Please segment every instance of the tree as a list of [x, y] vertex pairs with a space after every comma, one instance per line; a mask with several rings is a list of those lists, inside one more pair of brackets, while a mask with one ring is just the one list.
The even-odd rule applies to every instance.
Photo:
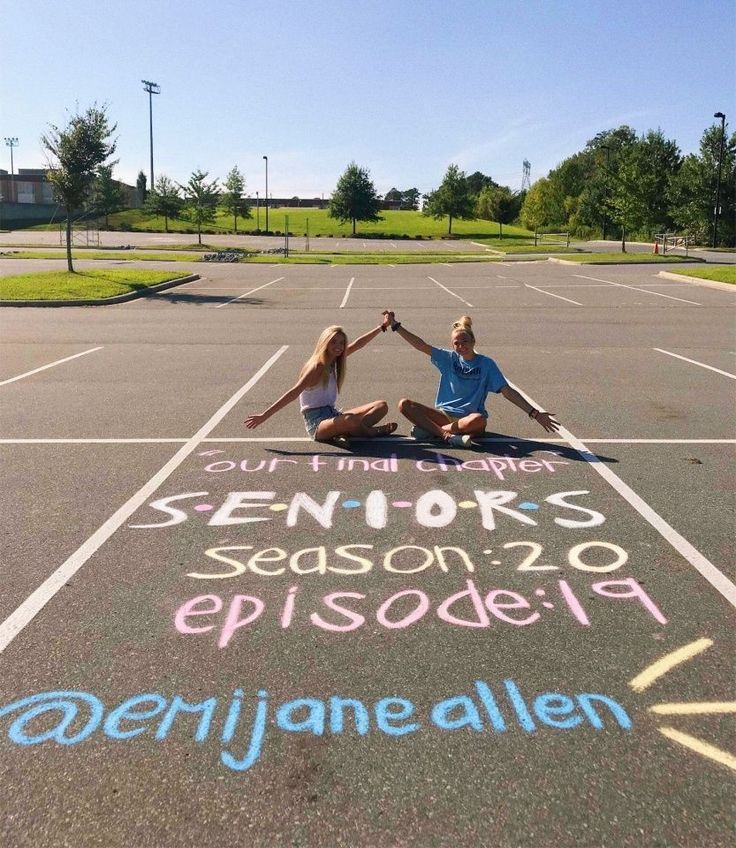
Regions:
[[492, 188], [498, 185], [491, 177], [484, 174], [482, 172], [476, 171], [465, 179], [467, 179], [468, 189], [471, 195], [476, 198], [484, 188], [488, 187]]
[[169, 218], [177, 218], [183, 208], [183, 202], [177, 184], [164, 175], [156, 179], [155, 188], [148, 193], [144, 207], [148, 213], [155, 215], [162, 215], [165, 220], [165, 232], [169, 233], [168, 224]]
[[369, 170], [358, 166], [355, 162], [351, 162], [339, 180], [330, 201], [328, 215], [337, 219], [342, 223], [352, 220], [352, 234], [356, 235], [356, 221], [378, 221], [382, 218], [379, 213], [380, 207], [380, 199], [370, 178]]
[[521, 205], [520, 194], [511, 191], [510, 187], [502, 186], [486, 186], [481, 191], [476, 201], [476, 213], [479, 218], [499, 222], [499, 237], [503, 238], [502, 224], [508, 224], [515, 220], [519, 213]]
[[451, 235], [453, 218], [459, 218], [465, 220], [471, 220], [475, 218], [475, 213], [473, 199], [470, 194], [465, 175], [456, 164], [451, 164], [448, 169], [439, 188], [427, 195], [423, 213], [438, 220], [448, 215], [448, 234]]
[[101, 165], [97, 170], [92, 186], [91, 201], [92, 208], [98, 213], [105, 215], [105, 227], [109, 228], [109, 213], [125, 207], [126, 193], [119, 181], [112, 179], [112, 165]]
[[115, 153], [116, 141], [110, 140], [118, 125], [110, 126], [105, 106], [99, 107], [95, 103], [83, 114], [77, 113], [71, 117], [67, 125], [63, 130], [51, 123], [49, 132], [41, 137], [41, 142], [50, 155], [48, 165], [48, 178], [58, 202], [64, 206], [66, 214], [66, 243], [68, 271], [74, 273], [71, 252], [71, 226], [73, 213], [87, 201], [96, 171]]
[[383, 199], [388, 202], [401, 203], [402, 198], [402, 194], [397, 188], [393, 187], [387, 193]]
[[547, 178], [541, 178], [534, 183], [527, 193], [521, 208], [520, 217], [523, 226], [531, 230], [536, 230], [542, 227], [558, 227], [564, 225], [566, 218], [566, 213], [563, 196], [557, 183]]
[[136, 181], [136, 186], [140, 200], [141, 205], [145, 202], [147, 195], [147, 178], [144, 172], [141, 170], [138, 174]]
[[216, 216], [216, 210], [219, 198], [219, 187], [216, 179], [207, 184], [206, 179], [209, 173], [198, 170], [193, 172], [187, 184], [179, 186], [183, 192], [186, 209], [190, 220], [197, 225], [198, 235], [198, 244], [202, 245], [201, 234], [202, 224], [213, 222]]
[[412, 210], [416, 211], [419, 207], [420, 193], [416, 186], [405, 191], [401, 192], [401, 209]]
[[245, 179], [237, 167], [235, 165], [228, 174], [224, 185], [225, 191], [221, 197], [222, 207], [234, 217], [234, 230], [237, 234], [237, 218], [239, 214], [243, 217], [251, 217], [250, 212], [250, 206], [244, 197], [245, 185]]

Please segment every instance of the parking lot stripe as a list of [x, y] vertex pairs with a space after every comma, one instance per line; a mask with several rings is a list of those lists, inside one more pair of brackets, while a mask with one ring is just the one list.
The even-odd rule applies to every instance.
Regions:
[[39, 372], [80, 357], [99, 350], [103, 349], [103, 346], [99, 346], [56, 361], [16, 376], [0, 382], [0, 386], [8, 384], [32, 375]]
[[532, 289], [538, 292], [546, 294], [550, 296], [558, 298], [578, 306], [582, 306], [582, 304], [568, 298], [555, 294], [525, 283], [525, 287]]
[[211, 416], [209, 420], [193, 435], [161, 469], [122, 506], [60, 566], [7, 618], [0, 625], [0, 654], [4, 650], [61, 588], [139, 507], [143, 505], [160, 486], [202, 442], [206, 437], [288, 349], [288, 345], [284, 345], [266, 361], [247, 383], [243, 386]]
[[346, 291], [342, 302], [341, 303], [339, 308], [343, 308], [347, 302], [351, 289], [355, 279], [354, 277], [351, 277]]
[[222, 304], [219, 304], [213, 308], [220, 308], [249, 295], [268, 286], [285, 279], [285, 277], [280, 277], [260, 286], [229, 300]]
[[[690, 543], [670, 525], [651, 507], [609, 468], [602, 463], [586, 446], [583, 442], [564, 427], [560, 427], [559, 432], [590, 466], [594, 470], [602, 477], [673, 547], [736, 609], [736, 586]], [[533, 407], [542, 408], [518, 387], [511, 384]]]
[[[0, 445], [36, 445], [111, 444], [182, 444], [187, 442], [188, 438], [156, 438], [0, 438]], [[674, 438], [670, 439], [622, 438], [582, 438], [586, 444], [637, 444], [674, 445], [678, 444], [701, 445], [736, 445], [736, 438], [711, 439], [696, 439]], [[309, 437], [287, 437], [270, 436], [266, 437], [223, 437], [202, 439], [202, 443], [250, 443], [313, 442]], [[479, 445], [490, 444], [529, 443], [529, 438], [513, 437], [483, 437], [473, 441]], [[409, 437], [393, 436], [383, 440], [393, 443], [402, 444], [406, 443], [413, 444], [415, 440]], [[555, 443], [568, 443], [566, 438], [543, 438], [539, 437], [534, 442]], [[370, 441], [382, 441], [381, 436]]]
[[730, 373], [722, 370], [688, 358], [663, 349], [653, 348], [654, 350], [673, 357], [715, 372], [730, 378], [732, 379], [736, 379], [736, 375]]
[[653, 295], [675, 300], [694, 305], [701, 306], [700, 303], [653, 291], [608, 280], [575, 274], [573, 276], [584, 279], [591, 280], [629, 289]]
[[440, 283], [432, 277], [427, 278], [433, 282], [449, 294], [458, 299], [466, 305], [473, 308], [473, 305]]

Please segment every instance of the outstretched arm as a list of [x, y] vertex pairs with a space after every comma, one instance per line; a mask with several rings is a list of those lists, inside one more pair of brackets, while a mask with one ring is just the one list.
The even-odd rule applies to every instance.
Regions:
[[363, 347], [381, 332], [385, 332], [390, 323], [386, 313], [384, 313], [382, 323], [378, 326], [355, 339], [354, 341], [348, 344], [346, 351], [346, 355], [350, 355]]
[[317, 364], [309, 371], [292, 387], [272, 404], [263, 412], [259, 414], [254, 414], [247, 417], [244, 422], [248, 429], [254, 429], [273, 415], [297, 398], [302, 391], [315, 385], [320, 376], [321, 366]]
[[519, 392], [507, 384], [500, 392], [505, 398], [521, 409], [532, 418], [536, 420], [547, 432], [556, 432], [559, 428], [559, 424], [554, 417], [554, 413], [550, 413], [536, 409], [527, 402]]
[[431, 346], [418, 336], [404, 328], [395, 318], [394, 312], [386, 310], [383, 314], [388, 317], [392, 331], [396, 332], [413, 347], [423, 353], [430, 355], [432, 350]]

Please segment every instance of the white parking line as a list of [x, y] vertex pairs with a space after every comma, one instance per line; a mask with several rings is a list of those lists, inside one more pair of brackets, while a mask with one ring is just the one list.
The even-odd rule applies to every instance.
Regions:
[[272, 355], [248, 382], [237, 391], [179, 450], [158, 472], [121, 507], [60, 566], [7, 618], [0, 625], [0, 654], [67, 582], [139, 507], [143, 505], [160, 486], [201, 443], [204, 439], [272, 366], [289, 347], [285, 345]]
[[696, 302], [656, 292], [651, 291], [633, 286], [631, 286], [608, 280], [604, 280], [599, 278], [594, 278], [587, 276], [574, 274], [573, 276], [584, 279], [592, 280], [598, 282], [608, 283], [610, 285], [621, 287], [649, 294], [658, 296], [683, 302], [693, 305], [701, 306], [701, 304]]
[[469, 307], [473, 307], [473, 305], [456, 294], [433, 278], [429, 277], [427, 278], [433, 282], [449, 294], [458, 299]]
[[352, 287], [354, 282], [355, 277], [351, 277], [346, 291], [342, 302], [341, 303], [339, 308], [343, 308], [346, 304]]
[[525, 287], [532, 289], [538, 292], [543, 293], [556, 298], [566, 301], [575, 305], [582, 306], [582, 304], [568, 298], [555, 294], [525, 283]]
[[63, 363], [102, 349], [104, 346], [99, 346], [68, 357], [66, 357], [61, 359], [40, 367], [0, 382], [0, 386], [8, 384], [32, 375], [39, 372], [56, 366]]
[[653, 348], [654, 350], [673, 357], [680, 359], [689, 363], [694, 364], [706, 369], [713, 371], [722, 375], [736, 380], [736, 375], [730, 373], [722, 370], [688, 358], [666, 350], [657, 348]]
[[[0, 438], [0, 445], [36, 445], [111, 444], [115, 445], [126, 444], [182, 444], [188, 442], [187, 438], [162, 437], [157, 438]], [[582, 438], [586, 444], [643, 444], [670, 445], [681, 444], [704, 445], [736, 445], [736, 438], [710, 439], [685, 439], [607, 438], [603, 439], [593, 438]], [[307, 437], [270, 437], [234, 437], [204, 438], [200, 442], [207, 443], [310, 442], [314, 441]], [[479, 444], [494, 443], [529, 443], [529, 438], [503, 436], [505, 437], [484, 437], [476, 440]], [[566, 438], [536, 438], [532, 441], [550, 443], [568, 443]], [[388, 440], [395, 442], [403, 440], [414, 444], [414, 438], [395, 436]]]
[[[594, 470], [601, 476], [673, 547], [736, 609], [736, 585], [731, 581], [657, 513], [617, 475], [594, 455], [583, 442], [564, 427], [560, 427], [559, 432], [590, 466]], [[542, 408], [518, 387], [511, 384], [533, 407]]]
[[253, 289], [227, 301], [224, 303], [216, 305], [214, 308], [220, 308], [249, 295], [268, 286], [285, 279], [285, 277], [280, 277], [263, 285]]

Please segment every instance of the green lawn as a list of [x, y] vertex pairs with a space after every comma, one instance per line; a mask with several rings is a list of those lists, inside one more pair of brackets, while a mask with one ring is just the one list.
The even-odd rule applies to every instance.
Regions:
[[[448, 219], [436, 220], [413, 211], [387, 211], [381, 212], [382, 220], [375, 222], [357, 222], [357, 237], [368, 237], [372, 235], [383, 234], [390, 239], [405, 237], [442, 238], [447, 236]], [[296, 236], [303, 236], [307, 231], [307, 218], [310, 236], [350, 237], [352, 230], [351, 223], [341, 224], [335, 219], [330, 218], [326, 209], [283, 207], [269, 209], [269, 229], [273, 232], [285, 230], [285, 215], [289, 217], [289, 231]], [[146, 214], [143, 210], [129, 210], [109, 216], [110, 228], [132, 231], [146, 230], [164, 232], [164, 218]], [[468, 221], [454, 220], [453, 225], [453, 235], [464, 239], [498, 237], [499, 225], [494, 222], [479, 220]], [[233, 232], [233, 217], [219, 212], [215, 222], [203, 229], [203, 233], [216, 233]], [[196, 232], [196, 227], [189, 221], [169, 219], [169, 232]], [[504, 225], [504, 239], [529, 238], [531, 233], [521, 228]], [[256, 230], [255, 207], [251, 219], [238, 218], [238, 231]], [[261, 230], [265, 230], [265, 211], [261, 208], [259, 217]]]
[[709, 280], [732, 284], [736, 284], [736, 265], [728, 266], [715, 266], [692, 268], [674, 270], [673, 273]]
[[558, 258], [581, 264], [638, 264], [689, 263], [699, 262], [702, 260], [677, 256], [665, 256], [648, 253], [618, 253], [567, 254], [558, 256]]
[[[127, 251], [84, 249], [77, 249], [72, 251], [72, 258], [78, 260], [113, 260], [118, 261], [122, 260], [137, 261], [171, 261], [188, 262], [199, 261], [203, 255], [198, 252], [149, 252], [133, 250]], [[9, 252], [12, 259], [66, 259], [66, 250], [20, 250]]]
[[138, 290], [182, 276], [181, 272], [149, 271], [131, 269], [102, 271], [92, 270], [74, 273], [64, 272], [48, 272], [0, 277], [0, 300], [78, 300], [107, 298]]

